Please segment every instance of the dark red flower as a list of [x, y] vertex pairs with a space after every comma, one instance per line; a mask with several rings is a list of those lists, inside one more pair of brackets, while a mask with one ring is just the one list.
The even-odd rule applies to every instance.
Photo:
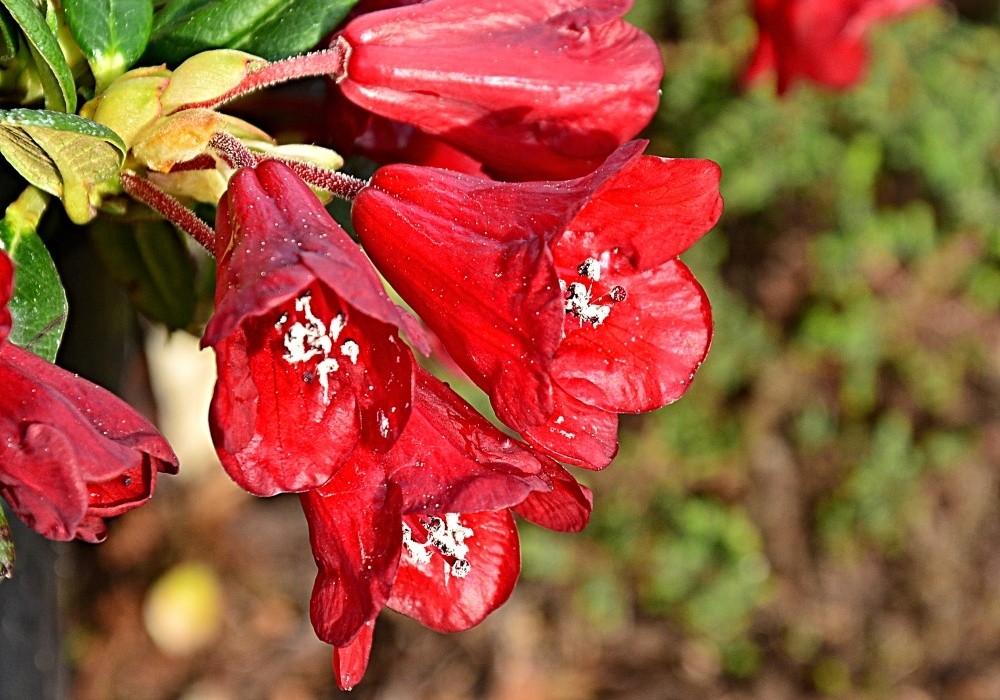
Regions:
[[358, 16], [350, 22], [337, 39], [349, 52], [340, 87], [352, 102], [376, 114], [413, 125], [443, 139], [487, 165], [491, 172], [510, 179], [573, 177], [590, 171], [618, 146], [636, 135], [648, 122], [656, 109], [663, 66], [654, 40], [620, 18], [631, 6], [630, 0], [505, 0], [437, 0]]
[[439, 631], [458, 631], [476, 624], [507, 599], [519, 573], [518, 541], [509, 508], [542, 525], [563, 530], [580, 530], [587, 522], [591, 507], [591, 494], [554, 461], [533, 455], [529, 449], [497, 430], [449, 388], [422, 370], [418, 370], [411, 419], [391, 450], [381, 455], [361, 449], [326, 485], [301, 495], [318, 569], [310, 613], [319, 637], [334, 645], [338, 681], [345, 689], [357, 682], [366, 667], [373, 620], [385, 604]]
[[405, 425], [411, 410], [412, 356], [397, 334], [401, 325], [418, 334], [415, 322], [390, 301], [370, 263], [298, 176], [278, 161], [264, 161], [255, 168], [244, 168], [233, 175], [217, 213], [216, 254], [218, 269], [215, 310], [201, 343], [215, 348], [219, 376], [209, 418], [217, 451], [224, 467], [239, 485], [258, 496], [314, 488], [328, 481], [359, 443], [374, 451], [388, 450]]
[[0, 387], [0, 445], [0, 493], [24, 522], [49, 539], [99, 542], [107, 536], [104, 518], [116, 516], [147, 501], [153, 493], [158, 472], [175, 473], [178, 465], [176, 456], [156, 429], [127, 404], [109, 392], [7, 341], [12, 319], [7, 306], [13, 287], [13, 266], [6, 254], [0, 251]]
[[755, 0], [754, 17], [758, 26], [758, 41], [749, 65], [741, 80], [747, 85], [772, 72], [777, 73], [777, 87], [779, 94], [784, 94], [795, 81], [804, 79], [836, 89], [845, 89], [860, 80], [867, 61], [865, 34], [872, 25], [881, 20], [900, 15], [922, 6], [935, 4], [937, 0]]
[[641, 156], [643, 141], [622, 146], [593, 175], [563, 182], [497, 183], [442, 170], [401, 165], [382, 167], [354, 202], [353, 221], [365, 248], [389, 281], [437, 335], [460, 367], [488, 394], [499, 418], [563, 462], [599, 468], [609, 463], [616, 450], [617, 413], [649, 411], [681, 397], [707, 352], [711, 334], [710, 308], [703, 291], [677, 256], [714, 225], [721, 213], [718, 166], [710, 161]]

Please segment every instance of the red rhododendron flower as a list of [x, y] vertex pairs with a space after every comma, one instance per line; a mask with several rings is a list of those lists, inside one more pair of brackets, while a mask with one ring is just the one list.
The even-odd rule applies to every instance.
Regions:
[[49, 539], [99, 542], [107, 536], [103, 518], [119, 515], [146, 502], [153, 493], [158, 472], [176, 473], [178, 459], [154, 427], [129, 406], [109, 392], [7, 341], [12, 319], [7, 306], [13, 287], [13, 267], [9, 258], [0, 251], [0, 387], [0, 444], [4, 445], [0, 458], [0, 493], [24, 522]]
[[796, 80], [805, 79], [834, 88], [841, 89], [851, 86], [861, 78], [867, 59], [865, 35], [870, 26], [880, 20], [902, 14], [922, 6], [935, 4], [936, 0], [755, 0], [754, 15], [759, 31], [758, 42], [749, 65], [741, 80], [747, 85], [772, 72], [776, 72], [778, 93], [783, 95]]
[[476, 624], [507, 599], [519, 573], [518, 539], [508, 507], [545, 526], [577, 531], [586, 524], [591, 508], [591, 494], [554, 461], [536, 455], [496, 429], [448, 387], [422, 370], [418, 370], [413, 411], [407, 426], [390, 451], [380, 455], [363, 450], [356, 451], [350, 462], [322, 487], [301, 495], [319, 571], [312, 597], [311, 616], [318, 635], [335, 646], [335, 664], [340, 685], [349, 688], [360, 678], [366, 666], [373, 619], [385, 604], [439, 631], [458, 631]]
[[643, 141], [622, 146], [591, 176], [563, 182], [498, 183], [441, 170], [400, 165], [382, 167], [354, 202], [353, 219], [362, 243], [391, 284], [416, 310], [471, 379], [488, 393], [499, 418], [563, 462], [599, 468], [609, 463], [616, 450], [617, 413], [649, 411], [681, 397], [707, 352], [711, 334], [710, 308], [702, 289], [677, 256], [714, 225], [721, 213], [718, 166], [710, 161], [642, 156]]
[[648, 123], [656, 108], [663, 66], [654, 40], [620, 18], [631, 6], [630, 0], [504, 0], [438, 0], [362, 15], [351, 21], [336, 40], [347, 47], [346, 67], [338, 85], [353, 103], [377, 114], [414, 125], [429, 134], [440, 137], [487, 165], [491, 172], [512, 179], [577, 176], [592, 170], [616, 147], [637, 134]]
[[216, 243], [218, 274], [215, 312], [207, 326], [201, 344], [215, 347], [219, 377], [209, 416], [213, 436], [222, 465], [239, 485], [258, 496], [313, 488], [327, 482], [360, 443], [375, 451], [387, 451], [404, 427], [411, 410], [412, 356], [397, 334], [401, 324], [413, 329], [416, 323], [390, 301], [370, 263], [298, 176], [277, 161], [265, 161], [255, 168], [245, 168], [234, 174], [218, 208]]

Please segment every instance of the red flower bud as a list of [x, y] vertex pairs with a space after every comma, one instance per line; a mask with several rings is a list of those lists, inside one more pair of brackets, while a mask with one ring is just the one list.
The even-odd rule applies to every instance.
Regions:
[[443, 139], [487, 165], [491, 172], [509, 179], [573, 177], [590, 171], [618, 146], [634, 136], [647, 124], [656, 109], [662, 72], [660, 53], [652, 39], [620, 18], [631, 6], [630, 0], [604, 0], [595, 3], [578, 0], [439, 0], [367, 14], [352, 19], [337, 40], [348, 47], [347, 66], [339, 87], [352, 102], [376, 114], [413, 125]]

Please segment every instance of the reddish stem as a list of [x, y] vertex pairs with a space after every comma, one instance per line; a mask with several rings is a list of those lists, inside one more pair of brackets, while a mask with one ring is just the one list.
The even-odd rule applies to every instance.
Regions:
[[254, 167], [259, 160], [239, 139], [225, 132], [220, 131], [211, 138], [208, 144], [209, 148], [213, 149], [229, 166], [235, 169], [240, 169], [246, 167]]
[[351, 201], [368, 185], [367, 181], [336, 171], [330, 170], [306, 163], [282, 158], [275, 158], [286, 165], [309, 184], [332, 193], [336, 196]]
[[309, 184], [332, 193], [336, 196], [352, 201], [368, 183], [352, 176], [299, 161], [278, 157], [258, 155], [252, 152], [237, 138], [225, 132], [218, 132], [208, 143], [232, 168], [253, 167], [266, 157], [283, 163]]
[[210, 100], [184, 104], [175, 109], [172, 113], [185, 109], [202, 108], [212, 109], [249, 93], [277, 84], [308, 77], [330, 76], [338, 82], [346, 76], [346, 66], [350, 51], [350, 45], [341, 36], [330, 49], [309, 53], [270, 63], [250, 73], [235, 87], [223, 94]]
[[173, 197], [164, 192], [145, 179], [140, 178], [131, 173], [123, 172], [120, 176], [120, 181], [124, 191], [138, 201], [143, 203], [186, 232], [211, 253], [215, 252], [215, 235], [213, 230], [202, 220]]

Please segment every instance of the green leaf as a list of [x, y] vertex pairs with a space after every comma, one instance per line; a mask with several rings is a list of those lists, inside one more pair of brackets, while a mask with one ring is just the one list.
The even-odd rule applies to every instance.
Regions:
[[124, 286], [134, 307], [150, 318], [163, 323], [172, 331], [192, 326], [196, 306], [195, 283], [196, 272], [193, 260], [180, 233], [164, 221], [149, 221], [133, 225], [118, 223], [101, 217], [91, 225], [90, 232], [98, 253], [112, 278]]
[[273, 61], [313, 49], [347, 14], [358, 0], [170, 0], [156, 17], [147, 56], [151, 62], [164, 62], [175, 65], [194, 54], [204, 50], [216, 48], [236, 48]]
[[76, 224], [86, 223], [96, 216], [95, 202], [98, 198], [97, 190], [100, 185], [116, 178], [124, 161], [126, 149], [120, 137], [107, 127], [79, 116], [43, 110], [15, 109], [0, 111], [0, 152], [26, 180], [44, 191], [61, 198], [69, 218]]
[[0, 61], [8, 61], [12, 59], [16, 56], [19, 46], [19, 42], [17, 26], [13, 19], [5, 8], [0, 5]]
[[75, 39], [86, 56], [97, 83], [97, 92], [101, 92], [115, 79], [137, 61], [144, 51], [152, 29], [153, 9], [153, 0], [64, 0], [64, 8], [67, 23]]
[[66, 112], [76, 112], [76, 90], [73, 76], [56, 36], [46, 21], [44, 16], [32, 0], [0, 0], [27, 41], [29, 49], [38, 71], [39, 79], [43, 87], [46, 108]]
[[13, 323], [8, 339], [13, 343], [30, 351], [49, 361], [54, 361], [66, 323], [67, 313], [67, 299], [51, 256], [35, 230], [47, 205], [48, 197], [35, 188], [29, 186], [6, 211], [5, 217], [0, 223], [0, 240], [15, 265], [14, 292], [9, 305]]

